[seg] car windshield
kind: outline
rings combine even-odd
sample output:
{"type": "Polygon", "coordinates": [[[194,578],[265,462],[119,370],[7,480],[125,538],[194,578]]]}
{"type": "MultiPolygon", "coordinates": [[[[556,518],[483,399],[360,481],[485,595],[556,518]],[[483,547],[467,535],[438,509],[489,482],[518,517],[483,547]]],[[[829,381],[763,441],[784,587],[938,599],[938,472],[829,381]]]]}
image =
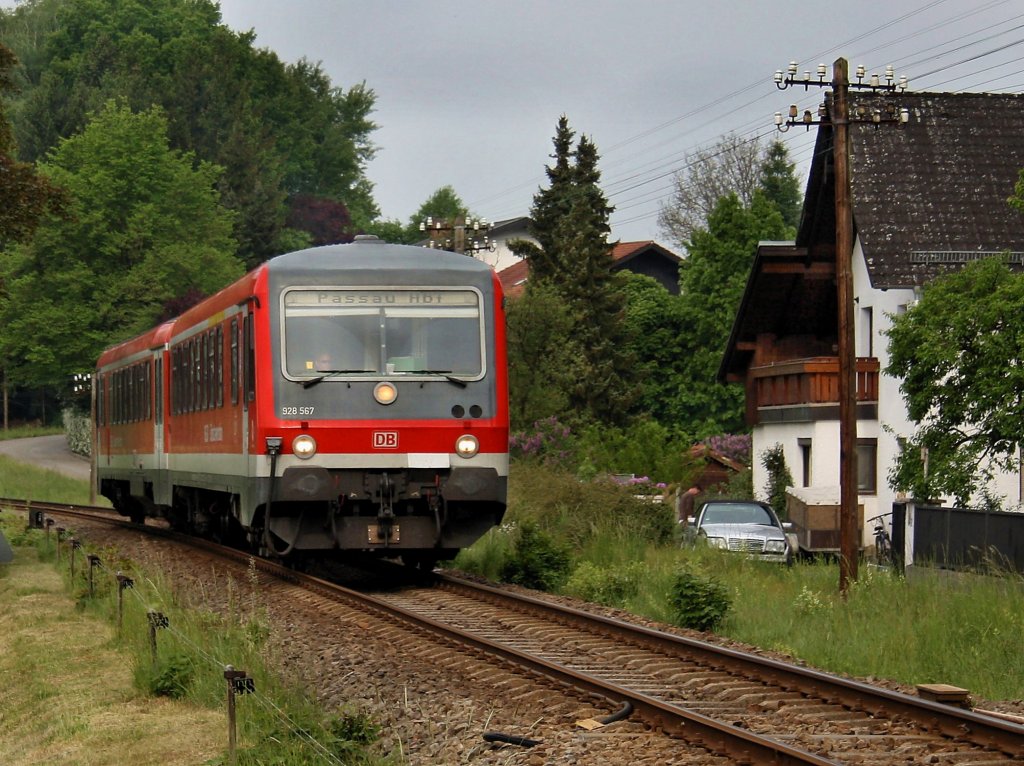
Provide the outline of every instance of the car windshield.
{"type": "Polygon", "coordinates": [[[715,503],[705,508],[701,524],[757,524],[774,526],[774,522],[770,514],[763,506],[753,503],[715,503]]]}
{"type": "Polygon", "coordinates": [[[342,379],[347,376],[436,375],[474,378],[482,374],[483,340],[479,295],[475,291],[436,289],[355,289],[333,290],[291,289],[283,295],[283,357],[287,376],[297,379],[316,377],[333,372],[332,379],[342,379]]]}

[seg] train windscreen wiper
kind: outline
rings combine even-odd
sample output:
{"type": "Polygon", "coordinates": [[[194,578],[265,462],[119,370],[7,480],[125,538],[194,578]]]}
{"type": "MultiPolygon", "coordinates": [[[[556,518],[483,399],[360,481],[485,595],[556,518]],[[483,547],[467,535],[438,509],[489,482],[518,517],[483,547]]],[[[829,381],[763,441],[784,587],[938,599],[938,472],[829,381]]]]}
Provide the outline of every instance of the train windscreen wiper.
{"type": "Polygon", "coordinates": [[[372,374],[377,372],[373,370],[357,369],[333,369],[329,370],[316,370],[322,374],[317,377],[302,381],[303,388],[308,388],[318,384],[324,380],[336,375],[349,374],[372,374]]]}
{"type": "Polygon", "coordinates": [[[401,374],[439,375],[443,377],[450,382],[460,387],[467,387],[467,382],[450,374],[453,370],[441,370],[419,369],[417,370],[402,370],[401,374]]]}

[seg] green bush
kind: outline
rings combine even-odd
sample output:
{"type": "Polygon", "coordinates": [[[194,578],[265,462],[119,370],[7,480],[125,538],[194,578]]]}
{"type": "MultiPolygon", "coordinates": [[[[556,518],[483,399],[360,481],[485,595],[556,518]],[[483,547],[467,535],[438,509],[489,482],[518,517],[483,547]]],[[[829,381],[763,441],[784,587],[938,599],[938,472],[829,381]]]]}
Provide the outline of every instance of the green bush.
{"type": "Polygon", "coordinates": [[[782,520],[786,520],[787,516],[786,497],[786,488],[794,485],[791,473],[786,462],[784,450],[781,444],[777,443],[761,453],[761,463],[768,475],[768,481],[765,491],[769,503],[782,520]]]}
{"type": "Polygon", "coordinates": [[[715,579],[703,576],[687,570],[681,570],[675,573],[672,590],[672,605],[674,609],[674,622],[681,627],[704,631],[713,630],[722,622],[731,606],[731,600],[728,589],[715,579]]]}
{"type": "Polygon", "coordinates": [[[176,699],[185,697],[191,686],[195,669],[190,658],[183,653],[175,653],[165,657],[159,657],[154,665],[137,664],[135,670],[136,684],[149,693],[155,696],[164,696],[176,699]]]}
{"type": "Polygon", "coordinates": [[[92,423],[88,413],[80,413],[70,409],[65,409],[62,414],[65,434],[68,441],[68,445],[72,452],[87,457],[91,456],[92,436],[92,423]]]}
{"type": "Polygon", "coordinates": [[[700,468],[689,452],[692,443],[689,437],[652,420],[640,419],[624,429],[601,425],[589,425],[577,433],[577,447],[580,463],[579,476],[589,479],[599,474],[629,473],[650,477],[652,481],[675,485],[689,486],[700,468]]]}
{"type": "Polygon", "coordinates": [[[589,561],[584,561],[576,567],[564,588],[566,593],[585,600],[607,605],[620,607],[624,606],[627,600],[639,592],[647,569],[643,563],[637,560],[624,565],[610,568],[603,568],[589,561]]]}
{"type": "Polygon", "coordinates": [[[531,521],[567,545],[574,554],[580,554],[595,538],[604,537],[618,541],[638,542],[642,545],[671,542],[674,531],[674,514],[669,506],[636,497],[631,487],[621,485],[609,480],[582,481],[573,474],[547,466],[516,461],[512,468],[514,479],[510,486],[509,520],[520,522],[531,521]]]}
{"type": "Polygon", "coordinates": [[[565,546],[557,543],[553,537],[545,532],[534,522],[528,521],[520,524],[519,533],[511,557],[506,561],[502,571],[502,579],[508,582],[530,588],[548,591],[556,590],[566,580],[571,566],[570,555],[565,546]]]}

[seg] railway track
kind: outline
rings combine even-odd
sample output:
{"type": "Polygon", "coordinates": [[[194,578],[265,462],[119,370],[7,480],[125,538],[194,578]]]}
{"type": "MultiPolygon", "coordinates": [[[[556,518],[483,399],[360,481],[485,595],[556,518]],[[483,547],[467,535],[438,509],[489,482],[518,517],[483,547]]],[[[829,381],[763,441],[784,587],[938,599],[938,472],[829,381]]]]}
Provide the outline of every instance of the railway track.
{"type": "MultiPolygon", "coordinates": [[[[608,711],[632,709],[631,717],[735,763],[810,764],[932,764],[954,766],[991,766],[1024,763],[1024,726],[706,643],[660,632],[446,576],[427,586],[412,586],[380,592],[356,591],[261,560],[258,567],[322,597],[365,611],[443,641],[551,681],[592,700],[604,700],[608,711]]],[[[85,514],[94,519],[97,511],[33,503],[31,508],[55,514],[85,514]]],[[[189,542],[249,564],[248,554],[189,538],[189,542]]],[[[167,531],[145,526],[144,531],[167,535],[167,531]]],[[[19,507],[9,501],[0,501],[5,507],[19,507]]]]}
{"type": "Polygon", "coordinates": [[[831,675],[581,611],[553,603],[442,575],[438,586],[377,595],[381,599],[532,656],[542,658],[581,677],[602,679],[629,701],[653,724],[672,731],[690,725],[690,718],[665,714],[665,709],[681,710],[818,755],[828,762],[855,764],[1010,764],[1024,762],[1024,726],[831,675]]]}

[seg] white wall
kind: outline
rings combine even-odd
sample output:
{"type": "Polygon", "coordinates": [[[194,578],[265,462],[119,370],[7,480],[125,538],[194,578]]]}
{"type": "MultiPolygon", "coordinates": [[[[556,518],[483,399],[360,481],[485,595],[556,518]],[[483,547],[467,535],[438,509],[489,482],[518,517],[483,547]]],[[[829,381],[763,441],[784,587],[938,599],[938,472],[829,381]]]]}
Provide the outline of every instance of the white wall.
{"type": "MultiPolygon", "coordinates": [[[[878,420],[857,420],[857,438],[873,438],[877,442],[876,494],[859,496],[859,501],[864,507],[864,519],[890,512],[892,504],[899,496],[890,488],[888,477],[899,452],[898,437],[910,437],[914,432],[914,424],[908,419],[898,379],[886,375],[884,371],[889,362],[887,330],[892,326],[892,318],[914,302],[915,294],[912,289],[878,290],[871,286],[859,240],[855,243],[853,263],[855,348],[858,356],[868,356],[869,349],[880,364],[878,420]],[[868,338],[866,330],[870,325],[874,338],[868,338]]],[[[764,499],[767,474],[760,463],[762,452],[779,442],[783,447],[786,461],[797,487],[802,481],[802,454],[798,439],[811,439],[811,487],[839,487],[839,421],[760,425],[753,429],[753,477],[755,494],[764,499]]],[[[1018,473],[999,475],[993,489],[1008,509],[1021,503],[1021,480],[1018,473]]],[[[862,545],[872,545],[870,524],[864,524],[862,545]]]]}

